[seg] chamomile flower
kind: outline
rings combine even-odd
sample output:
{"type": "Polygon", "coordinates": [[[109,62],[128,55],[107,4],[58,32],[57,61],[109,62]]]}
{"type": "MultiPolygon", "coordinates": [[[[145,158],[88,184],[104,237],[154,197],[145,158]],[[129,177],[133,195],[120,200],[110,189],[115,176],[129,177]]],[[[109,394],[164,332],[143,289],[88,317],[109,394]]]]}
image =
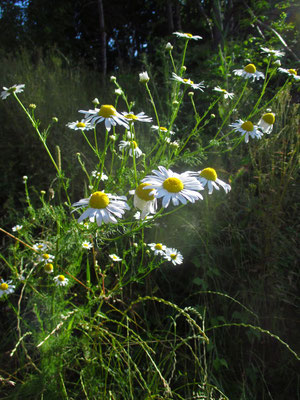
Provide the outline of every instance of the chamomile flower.
{"type": "Polygon", "coordinates": [[[132,216],[137,220],[147,220],[152,219],[152,216],[148,215],[145,217],[143,219],[140,211],[138,211],[132,216]]]}
{"type": "Polygon", "coordinates": [[[102,173],[102,176],[100,171],[99,173],[97,170],[95,170],[91,172],[91,175],[96,178],[99,179],[100,175],[101,175],[101,179],[99,180],[103,181],[108,180],[108,176],[106,174],[102,173]]]}
{"type": "Polygon", "coordinates": [[[261,118],[258,123],[258,127],[265,133],[269,134],[272,132],[274,123],[275,123],[275,114],[270,112],[266,113],[261,117],[261,118]]]}
{"type": "Polygon", "coordinates": [[[92,243],[88,242],[89,241],[84,241],[82,244],[82,248],[88,250],[89,250],[93,247],[92,243]]]}
{"type": "Polygon", "coordinates": [[[73,204],[72,206],[80,208],[88,206],[88,209],[79,217],[78,222],[82,222],[84,219],[88,218],[92,223],[96,221],[98,226],[101,226],[102,222],[106,224],[110,223],[117,224],[117,218],[122,218],[125,211],[130,209],[126,202],[127,198],[124,196],[115,196],[111,194],[98,191],[92,194],[89,198],[85,198],[73,204]]]}
{"type": "Polygon", "coordinates": [[[45,243],[40,242],[35,244],[32,247],[37,251],[41,252],[45,251],[48,247],[45,243]]]}
{"type": "Polygon", "coordinates": [[[177,81],[193,88],[194,89],[198,89],[202,91],[204,91],[201,89],[205,88],[204,83],[203,81],[197,84],[195,84],[192,80],[184,78],[179,77],[178,75],[173,72],[172,75],[172,80],[176,80],[177,81]]]}
{"type": "MultiPolygon", "coordinates": [[[[152,129],[161,133],[166,134],[168,133],[168,128],[164,127],[165,126],[160,126],[152,125],[151,128],[152,129]]],[[[170,136],[171,135],[175,134],[175,132],[173,131],[169,131],[170,136]]]]}
{"type": "Polygon", "coordinates": [[[50,263],[54,261],[55,256],[52,255],[47,253],[43,253],[38,256],[38,262],[50,263]]]}
{"type": "Polygon", "coordinates": [[[128,121],[132,123],[136,121],[143,122],[152,122],[152,118],[147,116],[144,112],[141,112],[135,115],[133,112],[122,112],[122,114],[128,121]]]}
{"type": "Polygon", "coordinates": [[[23,92],[23,90],[25,86],[25,84],[16,84],[8,88],[7,87],[3,87],[4,90],[2,91],[0,96],[2,100],[4,100],[13,93],[18,93],[23,92]]]}
{"type": "Polygon", "coordinates": [[[231,186],[218,178],[215,169],[211,168],[206,168],[202,170],[195,173],[191,172],[191,175],[196,176],[196,177],[204,188],[207,184],[208,190],[208,194],[212,193],[214,188],[219,191],[219,185],[224,189],[227,194],[231,189],[231,186]]]}
{"type": "Polygon", "coordinates": [[[226,90],[221,88],[218,86],[217,86],[212,90],[223,93],[225,99],[230,98],[228,99],[232,99],[234,97],[234,93],[231,93],[227,91],[226,90]]]}
{"type": "Polygon", "coordinates": [[[107,131],[110,131],[112,126],[114,126],[118,124],[124,126],[127,130],[129,127],[126,118],[121,114],[111,105],[103,105],[99,108],[96,108],[93,110],[84,111],[86,110],[79,110],[79,112],[85,114],[84,119],[85,124],[88,122],[94,125],[103,121],[104,121],[105,125],[107,131]]]}
{"type": "Polygon", "coordinates": [[[280,57],[284,56],[286,54],[283,52],[278,50],[266,48],[267,47],[261,47],[261,51],[264,53],[267,53],[269,56],[280,57]]]}
{"type": "Polygon", "coordinates": [[[54,273],[53,272],[54,268],[52,263],[46,263],[44,266],[44,271],[48,274],[54,273]]]}
{"type": "Polygon", "coordinates": [[[134,190],[130,190],[129,193],[134,196],[134,207],[138,208],[141,212],[141,214],[140,218],[143,219],[149,214],[154,214],[156,213],[157,205],[157,200],[154,195],[153,190],[154,189],[147,189],[148,184],[146,183],[142,183],[134,190]],[[150,194],[148,193],[153,192],[150,194]]]}
{"type": "Polygon", "coordinates": [[[12,227],[12,231],[15,232],[17,232],[23,228],[23,225],[16,225],[12,227]]]}
{"type": "Polygon", "coordinates": [[[202,185],[198,182],[196,178],[190,176],[186,173],[178,174],[160,165],[157,170],[152,171],[154,175],[147,176],[141,181],[149,184],[149,189],[155,189],[154,194],[156,198],[162,198],[162,207],[167,208],[171,200],[175,207],[181,203],[186,205],[188,200],[193,203],[197,200],[204,199],[198,191],[203,189],[202,185]]]}
{"type": "Polygon", "coordinates": [[[145,72],[139,73],[139,81],[142,83],[147,83],[150,79],[148,74],[146,70],[145,72]]]}
{"type": "Polygon", "coordinates": [[[53,278],[55,283],[56,283],[57,286],[66,286],[68,284],[69,280],[68,278],[67,278],[63,275],[59,275],[53,278]]]}
{"type": "Polygon", "coordinates": [[[262,137],[263,133],[259,130],[258,126],[254,125],[251,121],[244,121],[240,119],[233,123],[229,126],[233,127],[236,132],[240,132],[242,136],[245,136],[245,142],[248,143],[249,141],[249,134],[253,139],[255,138],[259,139],[262,137]]]}
{"type": "Polygon", "coordinates": [[[181,253],[177,250],[173,248],[167,248],[165,252],[164,257],[166,260],[171,261],[174,265],[178,264],[182,264],[183,262],[183,257],[181,253]]]}
{"type": "Polygon", "coordinates": [[[90,123],[85,121],[86,120],[80,120],[82,121],[71,122],[66,124],[67,127],[74,130],[89,130],[94,129],[95,126],[94,125],[90,123]]]}
{"type": "Polygon", "coordinates": [[[252,79],[253,82],[256,78],[258,80],[265,77],[263,73],[258,71],[257,70],[255,65],[253,64],[247,64],[243,69],[239,69],[233,70],[233,72],[235,75],[243,77],[245,79],[252,79]]]}
{"type": "Polygon", "coordinates": [[[278,68],[278,72],[279,71],[283,73],[288,74],[291,78],[292,76],[295,80],[299,80],[300,78],[300,76],[297,75],[297,71],[294,69],[288,69],[282,68],[278,68]]]}
{"type": "Polygon", "coordinates": [[[119,262],[123,260],[115,254],[110,254],[109,257],[115,262],[119,262]]]}
{"type": "Polygon", "coordinates": [[[2,297],[4,295],[10,294],[14,292],[15,288],[15,285],[12,285],[12,280],[6,281],[6,282],[2,279],[1,278],[0,285],[0,297],[2,297]]]}
{"type": "Polygon", "coordinates": [[[154,252],[154,255],[165,255],[166,249],[167,251],[167,246],[164,245],[160,243],[151,243],[147,245],[151,248],[150,249],[154,252]]]}
{"type": "Polygon", "coordinates": [[[198,35],[193,35],[189,33],[173,32],[174,35],[181,38],[196,40],[202,39],[202,37],[198,35]]]}
{"type": "Polygon", "coordinates": [[[131,156],[135,155],[135,158],[139,158],[143,153],[141,149],[138,146],[137,142],[133,140],[127,141],[121,140],[119,146],[119,150],[121,151],[124,149],[129,148],[129,155],[131,156]]]}

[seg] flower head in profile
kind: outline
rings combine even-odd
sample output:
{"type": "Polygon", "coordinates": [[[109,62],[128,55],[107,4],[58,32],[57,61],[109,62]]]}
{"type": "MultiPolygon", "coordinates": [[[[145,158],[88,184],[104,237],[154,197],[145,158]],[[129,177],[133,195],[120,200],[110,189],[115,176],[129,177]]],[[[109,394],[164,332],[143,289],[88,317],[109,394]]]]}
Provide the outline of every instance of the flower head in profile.
{"type": "Polygon", "coordinates": [[[53,272],[54,268],[52,263],[46,263],[44,266],[44,271],[48,274],[54,273],[53,272]]]}
{"type": "Polygon", "coordinates": [[[277,50],[264,47],[261,47],[261,51],[268,54],[268,56],[273,56],[278,58],[284,56],[285,54],[284,52],[277,50]]]}
{"type": "Polygon", "coordinates": [[[122,140],[119,145],[119,150],[121,151],[124,149],[129,149],[129,154],[132,158],[133,156],[134,153],[135,158],[139,158],[143,153],[141,149],[138,146],[137,142],[133,140],[126,141],[122,140]]]}
{"type": "Polygon", "coordinates": [[[186,205],[188,201],[193,203],[197,200],[204,199],[198,191],[203,189],[202,185],[198,182],[196,178],[190,176],[186,173],[178,174],[160,165],[157,170],[153,170],[153,175],[146,176],[141,182],[148,183],[148,189],[155,189],[155,191],[149,193],[150,196],[153,192],[156,198],[162,198],[162,207],[167,208],[171,200],[175,207],[181,203],[186,205]]]}
{"type": "Polygon", "coordinates": [[[230,124],[231,128],[232,126],[236,132],[240,132],[242,136],[245,136],[245,142],[248,143],[249,141],[249,137],[250,135],[252,139],[256,138],[260,140],[263,135],[263,133],[259,130],[258,126],[254,125],[251,121],[244,121],[240,119],[234,123],[230,124]]]}
{"type": "Polygon", "coordinates": [[[118,124],[124,126],[127,130],[129,127],[126,118],[121,114],[111,105],[103,105],[99,108],[96,108],[93,110],[84,111],[86,110],[79,110],[79,112],[85,114],[84,119],[85,123],[89,122],[90,124],[95,125],[103,121],[104,121],[105,125],[107,131],[110,131],[112,126],[116,126],[118,124]]]}
{"type": "Polygon", "coordinates": [[[167,249],[167,246],[166,246],[161,243],[151,243],[147,245],[151,248],[150,249],[154,252],[154,255],[162,255],[164,256],[167,249]]]}
{"type": "Polygon", "coordinates": [[[94,129],[95,126],[94,125],[90,123],[85,121],[86,120],[80,120],[82,121],[71,122],[66,124],[67,127],[74,130],[89,130],[94,129]]]}
{"type": "Polygon", "coordinates": [[[5,282],[2,278],[0,281],[0,297],[2,297],[4,295],[10,294],[14,292],[15,288],[15,285],[12,285],[12,281],[10,280],[5,282]]]}
{"type": "Polygon", "coordinates": [[[69,279],[64,276],[64,275],[59,275],[53,278],[56,285],[59,286],[66,286],[68,284],[69,280],[69,279]]]}
{"type": "Polygon", "coordinates": [[[190,40],[197,40],[202,39],[202,37],[198,35],[193,35],[189,33],[173,32],[174,35],[178,37],[183,38],[190,40]]]}
{"type": "Polygon", "coordinates": [[[12,227],[12,231],[15,232],[17,232],[23,228],[23,225],[16,225],[12,227]]]}
{"type": "Polygon", "coordinates": [[[219,186],[221,186],[225,191],[227,193],[231,190],[231,186],[218,178],[215,169],[211,168],[206,168],[202,170],[195,173],[191,171],[191,175],[196,176],[196,178],[201,184],[204,188],[207,184],[208,190],[208,194],[212,193],[214,188],[219,191],[219,186]]]}
{"type": "Polygon", "coordinates": [[[152,129],[161,133],[165,135],[165,134],[170,133],[168,134],[172,135],[176,133],[174,131],[168,130],[169,129],[163,126],[160,126],[152,125],[151,128],[152,129]]]}
{"type": "Polygon", "coordinates": [[[146,70],[145,72],[139,73],[139,81],[142,83],[147,83],[150,79],[148,74],[146,70]]]}
{"type": "Polygon", "coordinates": [[[228,99],[232,99],[234,97],[234,93],[231,93],[227,91],[226,90],[221,88],[218,86],[217,86],[212,90],[219,92],[221,92],[224,96],[225,99],[230,98],[228,99]]]}
{"type": "Polygon", "coordinates": [[[111,261],[118,262],[122,261],[122,259],[115,254],[110,254],[109,257],[113,260],[111,261]]]}
{"type": "Polygon", "coordinates": [[[264,114],[263,115],[259,121],[257,126],[265,133],[269,134],[272,132],[274,123],[275,123],[275,114],[270,112],[264,114]]]}
{"type": "Polygon", "coordinates": [[[152,118],[147,116],[144,112],[141,112],[135,115],[133,112],[122,112],[122,115],[129,121],[127,122],[134,123],[135,121],[144,122],[152,122],[152,118]]]}
{"type": "Polygon", "coordinates": [[[203,88],[205,88],[204,83],[203,81],[197,84],[192,81],[192,80],[184,78],[179,77],[178,75],[173,72],[172,74],[172,78],[171,79],[175,80],[188,86],[191,87],[196,90],[197,89],[203,91],[203,88]]]}
{"type": "Polygon", "coordinates": [[[9,96],[14,93],[19,93],[23,92],[23,90],[25,86],[25,84],[16,84],[8,88],[7,87],[3,87],[4,90],[2,91],[0,96],[2,100],[4,100],[9,96]]]}
{"type": "Polygon", "coordinates": [[[295,79],[295,80],[299,80],[300,78],[300,76],[297,75],[297,71],[296,69],[292,69],[278,68],[278,72],[279,71],[286,74],[291,77],[295,79]]]}
{"type": "Polygon", "coordinates": [[[117,224],[117,218],[122,218],[125,211],[130,209],[126,202],[127,198],[124,196],[117,196],[99,191],[95,191],[89,198],[85,198],[73,204],[74,207],[80,208],[88,206],[87,210],[85,210],[78,220],[79,223],[88,217],[91,222],[97,222],[97,226],[101,226],[102,222],[106,224],[110,223],[117,224]]]}
{"type": "Polygon", "coordinates": [[[82,243],[82,248],[88,250],[90,250],[93,246],[91,242],[85,241],[82,243]]]}
{"type": "Polygon", "coordinates": [[[174,265],[178,264],[182,264],[183,262],[183,257],[182,255],[177,249],[173,248],[167,248],[165,252],[164,257],[166,260],[171,261],[174,265]]]}
{"type": "Polygon", "coordinates": [[[256,66],[253,64],[247,64],[243,69],[239,69],[233,70],[233,72],[235,75],[243,77],[245,79],[252,79],[252,81],[262,79],[260,78],[264,79],[265,75],[261,72],[257,71],[256,66]]]}
{"type": "Polygon", "coordinates": [[[38,262],[50,263],[54,261],[55,257],[55,256],[52,255],[47,253],[43,253],[38,256],[38,262]]]}
{"type": "Polygon", "coordinates": [[[129,193],[134,196],[134,207],[138,208],[141,212],[140,218],[143,219],[149,214],[154,214],[156,213],[157,205],[157,200],[154,195],[153,190],[153,189],[146,188],[150,185],[146,183],[142,183],[134,190],[130,190],[129,193]]]}

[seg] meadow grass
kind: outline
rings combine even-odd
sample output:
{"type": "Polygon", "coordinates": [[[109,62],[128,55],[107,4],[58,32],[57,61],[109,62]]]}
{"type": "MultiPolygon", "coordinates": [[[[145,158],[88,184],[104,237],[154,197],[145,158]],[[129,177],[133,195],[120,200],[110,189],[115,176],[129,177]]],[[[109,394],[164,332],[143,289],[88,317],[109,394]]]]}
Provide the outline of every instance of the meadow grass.
{"type": "MultiPolygon", "coordinates": [[[[232,90],[215,89],[205,82],[193,82],[184,64],[190,38],[184,38],[181,58],[174,61],[171,47],[167,48],[171,70],[166,84],[153,82],[151,73],[143,72],[136,78],[137,92],[142,91],[146,109],[127,94],[126,86],[115,77],[111,77],[110,92],[102,94],[100,102],[81,97],[78,89],[65,109],[67,116],[49,113],[45,127],[39,116],[39,104],[22,100],[22,96],[39,90],[38,80],[30,79],[24,88],[13,87],[4,90],[5,110],[11,109],[11,123],[17,126],[23,112],[25,129],[35,134],[35,141],[50,161],[53,177],[45,182],[47,168],[43,167],[43,184],[33,188],[30,176],[19,174],[24,188],[24,215],[15,221],[14,232],[2,228],[7,246],[1,256],[1,301],[5,308],[4,330],[13,332],[4,339],[0,376],[3,382],[3,398],[54,399],[211,399],[250,398],[263,392],[273,398],[265,379],[266,355],[258,359],[255,347],[267,349],[266,338],[280,348],[288,365],[300,359],[293,348],[278,333],[282,325],[267,320],[270,309],[282,305],[277,296],[293,302],[295,269],[286,270],[284,264],[295,262],[294,244],[287,240],[295,230],[292,210],[287,223],[283,219],[288,204],[297,196],[292,184],[296,176],[299,153],[299,137],[295,129],[299,124],[298,107],[291,104],[290,88],[297,83],[296,75],[288,74],[277,89],[269,86],[281,77],[274,55],[267,57],[262,77],[253,64],[239,73],[249,78],[232,75],[232,90]],[[75,102],[85,111],[76,117],[69,106],[75,102]],[[166,101],[157,103],[154,95],[168,90],[166,101]],[[80,223],[76,220],[84,212],[85,219],[80,223]],[[233,349],[239,349],[236,357],[229,354],[233,349]],[[267,125],[260,120],[267,113],[267,125]],[[61,129],[68,135],[61,138],[61,129]],[[284,234],[279,228],[292,231],[284,234]],[[66,127],[70,120],[77,121],[66,127]]],[[[50,86],[57,78],[62,91],[68,86],[64,72],[60,76],[40,66],[50,86]]],[[[54,90],[44,104],[62,101],[54,90]]],[[[39,172],[39,158],[35,159],[36,151],[28,157],[39,172]]]]}

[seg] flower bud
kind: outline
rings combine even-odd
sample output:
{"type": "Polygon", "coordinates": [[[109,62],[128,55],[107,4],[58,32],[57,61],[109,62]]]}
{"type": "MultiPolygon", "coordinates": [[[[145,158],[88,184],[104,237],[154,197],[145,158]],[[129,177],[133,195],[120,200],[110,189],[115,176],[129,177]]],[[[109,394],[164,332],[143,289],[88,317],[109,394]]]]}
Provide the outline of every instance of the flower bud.
{"type": "Polygon", "coordinates": [[[34,109],[36,108],[36,105],[34,104],[29,104],[29,108],[34,109]]]}
{"type": "Polygon", "coordinates": [[[58,121],[58,118],[56,117],[52,117],[52,121],[55,123],[59,122],[58,121]]]}
{"type": "Polygon", "coordinates": [[[168,42],[165,47],[165,48],[167,51],[171,51],[173,48],[173,47],[170,42],[168,42]]]}
{"type": "Polygon", "coordinates": [[[99,100],[97,99],[99,98],[94,98],[92,101],[92,103],[96,106],[100,104],[99,100]]]}
{"type": "Polygon", "coordinates": [[[117,80],[115,76],[111,76],[110,79],[111,82],[116,82],[116,80],[117,80]]]}
{"type": "Polygon", "coordinates": [[[147,71],[140,73],[139,76],[139,81],[142,83],[147,83],[150,79],[148,75],[147,71]]]}

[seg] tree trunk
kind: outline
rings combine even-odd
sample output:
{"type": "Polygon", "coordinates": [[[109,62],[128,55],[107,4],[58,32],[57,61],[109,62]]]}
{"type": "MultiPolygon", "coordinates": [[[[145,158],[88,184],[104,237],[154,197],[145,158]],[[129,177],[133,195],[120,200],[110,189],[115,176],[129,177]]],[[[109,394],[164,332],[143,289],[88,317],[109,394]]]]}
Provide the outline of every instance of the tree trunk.
{"type": "Polygon", "coordinates": [[[106,44],[106,36],[104,18],[103,4],[102,0],[98,0],[98,10],[99,18],[100,38],[100,48],[99,53],[100,67],[100,71],[104,78],[105,74],[106,76],[107,69],[107,65],[106,44]]]}

